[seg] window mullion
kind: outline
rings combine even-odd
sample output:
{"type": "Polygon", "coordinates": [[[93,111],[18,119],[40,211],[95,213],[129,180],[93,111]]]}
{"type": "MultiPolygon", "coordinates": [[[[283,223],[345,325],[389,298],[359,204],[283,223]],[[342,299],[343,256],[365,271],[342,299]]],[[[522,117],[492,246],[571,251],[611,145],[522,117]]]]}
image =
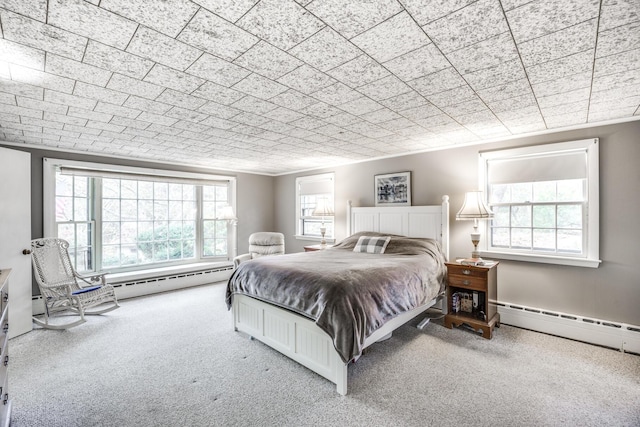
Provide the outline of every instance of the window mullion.
{"type": "Polygon", "coordinates": [[[204,226],[203,222],[204,218],[203,212],[204,206],[203,200],[204,200],[203,194],[203,190],[202,186],[196,186],[196,227],[195,231],[196,235],[195,242],[196,247],[195,250],[197,260],[202,260],[204,256],[204,226]]]}
{"type": "Polygon", "coordinates": [[[94,227],[92,231],[92,239],[91,244],[93,245],[94,259],[94,267],[96,271],[102,271],[102,222],[102,180],[99,178],[90,178],[91,184],[88,189],[91,191],[93,221],[94,227]]]}

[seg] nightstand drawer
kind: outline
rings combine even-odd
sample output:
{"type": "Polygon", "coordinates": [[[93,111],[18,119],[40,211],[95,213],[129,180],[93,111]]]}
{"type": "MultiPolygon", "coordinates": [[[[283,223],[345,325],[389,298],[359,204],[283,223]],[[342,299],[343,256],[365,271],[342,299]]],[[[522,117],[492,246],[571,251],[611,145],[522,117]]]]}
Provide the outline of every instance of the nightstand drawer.
{"type": "Polygon", "coordinates": [[[449,286],[456,287],[463,287],[469,289],[484,291],[486,290],[487,283],[485,278],[482,278],[470,276],[465,276],[453,275],[449,274],[448,278],[449,286]]]}
{"type": "Polygon", "coordinates": [[[455,275],[462,276],[479,278],[486,279],[488,270],[487,268],[483,268],[473,267],[462,265],[456,265],[448,264],[448,275],[455,275]]]}

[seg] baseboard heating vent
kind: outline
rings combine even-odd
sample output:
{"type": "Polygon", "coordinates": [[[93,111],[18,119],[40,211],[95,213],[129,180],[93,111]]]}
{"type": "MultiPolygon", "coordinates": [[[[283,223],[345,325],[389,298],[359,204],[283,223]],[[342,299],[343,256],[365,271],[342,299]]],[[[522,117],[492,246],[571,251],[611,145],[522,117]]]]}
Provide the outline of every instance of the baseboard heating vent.
{"type": "MultiPolygon", "coordinates": [[[[233,271],[233,266],[229,265],[212,268],[197,271],[155,276],[122,281],[108,281],[115,289],[118,300],[173,290],[228,280],[233,271]]],[[[44,304],[41,296],[34,296],[32,299],[32,309],[34,315],[44,314],[44,304]]]]}
{"type": "Polygon", "coordinates": [[[589,343],[617,349],[624,352],[640,354],[640,327],[627,324],[591,318],[511,304],[503,302],[497,303],[501,323],[524,328],[589,343]]]}

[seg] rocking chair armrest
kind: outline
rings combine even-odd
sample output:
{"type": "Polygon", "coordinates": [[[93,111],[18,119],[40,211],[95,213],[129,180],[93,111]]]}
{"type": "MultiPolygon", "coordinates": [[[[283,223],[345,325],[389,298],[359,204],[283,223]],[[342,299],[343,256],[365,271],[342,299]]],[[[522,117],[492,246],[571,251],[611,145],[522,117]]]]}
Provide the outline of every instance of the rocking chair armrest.
{"type": "Polygon", "coordinates": [[[108,272],[103,273],[84,276],[77,274],[76,273],[76,277],[91,286],[94,286],[98,281],[101,285],[105,285],[107,284],[106,279],[106,274],[108,274],[108,272]]]}

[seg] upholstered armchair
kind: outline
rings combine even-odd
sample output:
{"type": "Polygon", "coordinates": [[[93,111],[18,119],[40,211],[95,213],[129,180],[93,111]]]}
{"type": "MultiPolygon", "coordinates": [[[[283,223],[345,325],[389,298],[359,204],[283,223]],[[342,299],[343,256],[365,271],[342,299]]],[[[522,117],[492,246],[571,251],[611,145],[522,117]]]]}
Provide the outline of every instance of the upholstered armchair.
{"type": "Polygon", "coordinates": [[[240,255],[234,258],[234,267],[237,268],[241,262],[247,261],[262,256],[277,255],[281,255],[285,253],[285,242],[283,233],[273,232],[257,232],[249,235],[249,253],[240,255]]]}

